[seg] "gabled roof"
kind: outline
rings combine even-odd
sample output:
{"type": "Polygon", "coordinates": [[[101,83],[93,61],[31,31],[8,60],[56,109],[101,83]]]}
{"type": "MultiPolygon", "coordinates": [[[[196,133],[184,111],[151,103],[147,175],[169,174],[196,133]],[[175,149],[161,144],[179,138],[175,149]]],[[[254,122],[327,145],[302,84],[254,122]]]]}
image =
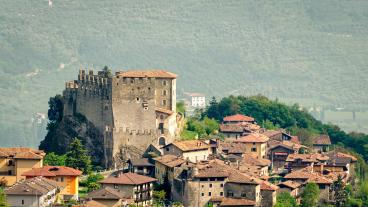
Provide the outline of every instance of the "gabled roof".
{"type": "Polygon", "coordinates": [[[58,186],[56,182],[42,177],[36,177],[34,178],[25,180],[18,182],[12,186],[6,189],[5,192],[6,195],[32,195],[37,196],[44,195],[53,190],[57,188],[58,188],[58,186]]]}
{"type": "Polygon", "coordinates": [[[116,200],[123,199],[124,197],[124,195],[122,191],[117,189],[115,189],[108,187],[104,187],[93,191],[89,193],[87,197],[93,199],[97,199],[112,200],[116,200]]]}
{"type": "Polygon", "coordinates": [[[234,114],[236,115],[228,116],[223,118],[223,121],[230,122],[253,122],[256,120],[253,117],[247,116],[240,114],[234,114]]]}
{"type": "Polygon", "coordinates": [[[286,160],[286,162],[293,162],[299,159],[303,161],[301,162],[317,162],[330,160],[328,159],[330,158],[325,155],[317,153],[313,153],[315,154],[289,154],[286,160]]]}
{"type": "Polygon", "coordinates": [[[245,163],[250,165],[259,166],[266,167],[264,166],[269,166],[271,163],[271,161],[267,159],[254,157],[254,154],[252,153],[245,153],[242,160],[241,159],[241,163],[245,163]]]}
{"type": "Polygon", "coordinates": [[[278,186],[285,186],[289,188],[294,189],[299,188],[297,187],[301,186],[301,184],[297,182],[289,180],[286,181],[278,184],[278,186]]]}
{"type": "Polygon", "coordinates": [[[281,135],[283,133],[281,131],[277,130],[267,130],[262,133],[262,134],[270,138],[274,137],[275,136],[281,135]]]}
{"type": "Polygon", "coordinates": [[[331,141],[329,136],[327,135],[320,135],[313,138],[313,145],[331,145],[331,141]]]}
{"type": "Polygon", "coordinates": [[[122,77],[141,78],[147,77],[150,78],[167,78],[174,79],[178,76],[176,74],[163,70],[141,70],[143,71],[136,70],[133,70],[129,71],[121,71],[116,73],[117,76],[122,77]]]}
{"type": "Polygon", "coordinates": [[[107,178],[103,179],[105,180],[100,181],[100,183],[118,184],[123,185],[139,185],[141,184],[154,182],[158,179],[156,179],[146,176],[141,175],[134,173],[129,173],[118,173],[116,176],[112,175],[107,178]]]}
{"type": "Polygon", "coordinates": [[[269,139],[268,137],[262,134],[256,133],[252,133],[254,134],[250,134],[242,137],[234,141],[234,142],[251,143],[264,143],[268,141],[269,139]]]}
{"type": "Polygon", "coordinates": [[[329,152],[324,155],[327,155],[330,159],[331,161],[336,160],[345,161],[350,160],[350,162],[356,162],[357,160],[357,158],[352,155],[340,152],[332,151],[329,152]]]}
{"type": "Polygon", "coordinates": [[[290,173],[284,176],[284,178],[289,179],[296,179],[305,180],[305,182],[313,182],[317,184],[332,184],[333,182],[332,180],[326,177],[325,177],[321,174],[314,172],[313,173],[313,169],[310,165],[309,167],[304,168],[290,173]]]}
{"type": "Polygon", "coordinates": [[[154,164],[150,163],[148,159],[149,158],[140,158],[136,159],[130,159],[129,162],[130,162],[132,166],[154,166],[154,164]]]}
{"type": "Polygon", "coordinates": [[[45,155],[44,151],[40,150],[36,150],[31,148],[21,147],[14,147],[12,148],[0,148],[0,157],[10,157],[16,159],[31,159],[42,160],[45,155]]]}
{"type": "Polygon", "coordinates": [[[22,176],[34,177],[41,176],[46,177],[65,176],[78,176],[82,174],[82,172],[78,170],[69,167],[63,166],[45,166],[41,168],[34,168],[31,170],[27,171],[22,174],[22,176]]]}
{"type": "Polygon", "coordinates": [[[261,184],[261,187],[260,185],[261,190],[270,191],[275,191],[279,189],[279,187],[267,181],[263,181],[261,184]]]}
{"type": "Polygon", "coordinates": [[[158,162],[168,167],[175,167],[179,166],[187,161],[177,156],[173,155],[163,155],[152,159],[156,161],[154,162],[158,162]]]}
{"type": "Polygon", "coordinates": [[[207,150],[211,147],[206,143],[202,141],[198,140],[185,140],[183,141],[175,141],[165,146],[166,147],[171,146],[169,145],[173,145],[175,146],[179,149],[184,152],[192,151],[207,150]]]}

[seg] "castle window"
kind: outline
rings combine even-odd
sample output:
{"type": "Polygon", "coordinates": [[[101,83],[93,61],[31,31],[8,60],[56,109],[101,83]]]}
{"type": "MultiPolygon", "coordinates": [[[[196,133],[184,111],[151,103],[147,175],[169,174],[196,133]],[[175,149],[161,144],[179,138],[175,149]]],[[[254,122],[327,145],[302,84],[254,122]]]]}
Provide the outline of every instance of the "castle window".
{"type": "Polygon", "coordinates": [[[167,90],[163,90],[162,93],[163,96],[166,96],[167,94],[167,90]]]}
{"type": "Polygon", "coordinates": [[[140,98],[138,97],[136,97],[136,101],[139,102],[140,100],[140,98]]]}
{"type": "Polygon", "coordinates": [[[166,106],[167,102],[166,100],[162,100],[162,106],[166,106]]]}

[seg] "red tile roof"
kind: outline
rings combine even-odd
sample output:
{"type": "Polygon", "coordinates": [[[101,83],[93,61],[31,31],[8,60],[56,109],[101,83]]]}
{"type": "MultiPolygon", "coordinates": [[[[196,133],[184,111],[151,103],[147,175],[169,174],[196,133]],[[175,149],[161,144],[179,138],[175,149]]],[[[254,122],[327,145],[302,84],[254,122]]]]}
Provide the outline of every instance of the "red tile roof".
{"type": "Polygon", "coordinates": [[[325,155],[317,153],[313,153],[315,154],[289,154],[286,160],[286,162],[294,162],[298,159],[302,160],[302,162],[313,162],[315,163],[321,161],[325,161],[329,160],[329,157],[325,155]]]}
{"type": "Polygon", "coordinates": [[[170,115],[174,113],[173,111],[166,109],[157,107],[155,108],[156,112],[158,112],[170,115]]]}
{"type": "Polygon", "coordinates": [[[222,199],[222,200],[220,204],[220,206],[253,206],[255,205],[255,201],[246,199],[235,198],[231,198],[225,197],[223,198],[222,199]]]}
{"type": "Polygon", "coordinates": [[[331,145],[331,141],[329,136],[327,135],[320,135],[316,137],[314,137],[313,144],[316,145],[331,145]]]}
{"type": "Polygon", "coordinates": [[[240,138],[234,141],[234,142],[251,143],[255,142],[256,143],[264,143],[268,141],[269,139],[268,137],[262,134],[256,133],[252,133],[254,134],[247,135],[240,138]]]}
{"type": "Polygon", "coordinates": [[[263,181],[261,184],[260,189],[261,187],[261,190],[271,191],[275,191],[279,189],[279,187],[267,181],[263,181]]]}
{"type": "Polygon", "coordinates": [[[295,189],[299,187],[300,185],[301,187],[301,184],[297,182],[289,180],[286,181],[278,184],[279,186],[283,185],[290,188],[295,189]]]}
{"type": "Polygon", "coordinates": [[[27,171],[22,174],[22,176],[32,177],[41,176],[46,177],[65,176],[78,176],[82,174],[82,172],[76,169],[64,166],[45,166],[41,168],[34,168],[31,170],[27,171]]]}
{"type": "Polygon", "coordinates": [[[162,155],[164,156],[160,156],[152,159],[156,162],[160,163],[171,168],[174,167],[178,166],[186,162],[185,160],[177,156],[173,155],[162,155]]]}
{"type": "Polygon", "coordinates": [[[153,78],[167,78],[174,79],[178,76],[175,74],[167,71],[161,70],[146,70],[140,71],[136,70],[132,70],[130,71],[121,71],[116,73],[117,76],[122,77],[142,78],[146,77],[153,78]]]}
{"type": "Polygon", "coordinates": [[[58,184],[55,181],[41,177],[36,177],[34,178],[25,180],[18,182],[12,186],[6,189],[5,192],[8,195],[23,195],[38,196],[47,194],[47,193],[58,188],[58,184]]]}
{"type": "Polygon", "coordinates": [[[0,148],[0,157],[11,157],[17,159],[37,159],[42,160],[45,155],[44,151],[40,150],[36,150],[31,148],[19,147],[14,147],[12,148],[0,148]]]}
{"type": "Polygon", "coordinates": [[[114,184],[131,185],[139,185],[141,184],[154,182],[158,179],[156,179],[146,176],[141,175],[134,173],[130,173],[120,173],[116,175],[117,176],[112,175],[105,179],[99,182],[102,183],[114,184]]]}
{"type": "Polygon", "coordinates": [[[223,118],[223,121],[230,122],[253,122],[255,121],[253,117],[246,116],[241,114],[235,114],[237,115],[228,116],[223,118]]]}
{"type": "Polygon", "coordinates": [[[209,145],[202,141],[198,140],[186,140],[182,141],[174,141],[174,142],[167,145],[165,146],[173,145],[180,149],[181,151],[185,152],[192,151],[203,150],[207,150],[211,147],[209,145]]]}

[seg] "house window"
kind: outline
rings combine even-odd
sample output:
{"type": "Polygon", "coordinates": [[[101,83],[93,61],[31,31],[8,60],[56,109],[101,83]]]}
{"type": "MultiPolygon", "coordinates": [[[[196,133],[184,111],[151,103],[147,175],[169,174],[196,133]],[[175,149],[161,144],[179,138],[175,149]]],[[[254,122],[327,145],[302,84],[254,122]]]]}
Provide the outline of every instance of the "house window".
{"type": "Polygon", "coordinates": [[[227,197],[233,197],[233,192],[230,190],[228,190],[227,193],[227,197]]]}
{"type": "Polygon", "coordinates": [[[167,94],[167,90],[163,90],[162,93],[163,96],[166,96],[167,94]]]}
{"type": "Polygon", "coordinates": [[[8,166],[12,166],[13,164],[13,160],[9,160],[8,165],[8,166]]]}
{"type": "MultiPolygon", "coordinates": [[[[159,140],[159,145],[163,146],[166,145],[165,138],[164,137],[160,137],[159,140]]],[[[166,150],[168,151],[169,148],[167,146],[166,150]]]]}
{"type": "Polygon", "coordinates": [[[241,192],[241,197],[245,198],[246,197],[246,193],[245,192],[241,192]]]}
{"type": "Polygon", "coordinates": [[[325,189],[325,185],[319,185],[319,189],[325,189]]]}
{"type": "Polygon", "coordinates": [[[163,82],[162,80],[162,85],[165,86],[167,85],[167,81],[165,79],[163,82]]]}
{"type": "Polygon", "coordinates": [[[64,182],[64,177],[62,177],[60,178],[61,182],[64,182]]]}
{"type": "Polygon", "coordinates": [[[204,196],[204,193],[201,193],[201,196],[204,196]]]}
{"type": "Polygon", "coordinates": [[[166,100],[162,100],[162,106],[166,106],[167,102],[166,100]]]}
{"type": "Polygon", "coordinates": [[[24,205],[24,200],[22,200],[22,205],[24,205]]]}
{"type": "Polygon", "coordinates": [[[208,192],[208,196],[211,196],[211,192],[208,192]]]}
{"type": "Polygon", "coordinates": [[[223,196],[223,192],[220,192],[220,196],[223,196]]]}
{"type": "Polygon", "coordinates": [[[114,184],[114,188],[117,189],[118,189],[118,185],[116,184],[114,184]]]}
{"type": "Polygon", "coordinates": [[[250,150],[253,152],[257,152],[257,148],[254,147],[250,150]]]}
{"type": "Polygon", "coordinates": [[[222,183],[221,182],[220,187],[224,187],[224,184],[222,183]]]}
{"type": "Polygon", "coordinates": [[[209,184],[209,188],[212,188],[212,184],[209,184]]]}

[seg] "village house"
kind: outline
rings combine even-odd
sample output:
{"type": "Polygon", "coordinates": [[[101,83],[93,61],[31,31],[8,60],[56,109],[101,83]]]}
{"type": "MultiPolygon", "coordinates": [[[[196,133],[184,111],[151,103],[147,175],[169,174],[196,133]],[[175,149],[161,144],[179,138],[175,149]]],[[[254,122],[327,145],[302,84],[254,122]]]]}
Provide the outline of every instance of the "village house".
{"type": "Polygon", "coordinates": [[[235,114],[237,115],[228,116],[223,118],[223,121],[221,125],[220,123],[220,132],[227,138],[237,139],[241,137],[242,136],[257,132],[260,130],[260,126],[257,125],[254,119],[254,118],[247,116],[239,114],[235,114]]]}
{"type": "Polygon", "coordinates": [[[269,168],[271,164],[271,161],[267,159],[262,158],[258,158],[253,155],[255,154],[249,153],[245,153],[240,161],[240,168],[244,165],[248,165],[250,166],[257,167],[258,170],[257,171],[258,176],[257,176],[253,174],[254,176],[259,177],[264,177],[269,175],[269,168]]]}
{"type": "Polygon", "coordinates": [[[128,168],[129,172],[136,173],[142,175],[153,177],[154,175],[154,164],[150,163],[148,159],[149,158],[140,158],[136,159],[130,159],[127,161],[128,165],[128,168]]]}
{"type": "Polygon", "coordinates": [[[51,180],[41,177],[36,177],[34,178],[20,181],[5,190],[5,192],[9,206],[14,207],[24,206],[27,207],[44,207],[49,206],[56,201],[58,193],[59,193],[60,189],[58,185],[55,181],[51,180]]]}
{"type": "Polygon", "coordinates": [[[285,192],[289,193],[289,194],[295,198],[299,198],[300,194],[300,188],[302,184],[301,183],[290,180],[289,180],[282,182],[277,185],[279,186],[278,193],[285,192]]]}
{"type": "Polygon", "coordinates": [[[286,164],[285,168],[288,169],[289,172],[297,170],[302,169],[309,166],[313,167],[315,165],[320,165],[318,166],[325,165],[326,163],[329,159],[329,157],[325,155],[317,153],[313,153],[315,154],[289,154],[286,160],[286,164]]]}
{"type": "Polygon", "coordinates": [[[100,204],[107,207],[125,207],[130,206],[128,205],[132,203],[135,201],[131,198],[126,198],[124,194],[120,189],[116,189],[109,187],[104,187],[93,191],[89,193],[88,194],[87,198],[91,200],[95,201],[100,204]]]}
{"type": "Polygon", "coordinates": [[[319,135],[313,138],[313,151],[317,153],[325,152],[329,151],[329,146],[331,145],[331,141],[329,136],[327,135],[319,135]]]}
{"type": "Polygon", "coordinates": [[[283,169],[287,158],[290,154],[298,154],[301,150],[302,148],[305,152],[308,148],[300,144],[289,141],[284,140],[282,141],[274,140],[270,140],[268,143],[268,156],[270,159],[272,163],[272,169],[283,169]]]}
{"type": "Polygon", "coordinates": [[[206,161],[199,162],[194,166],[186,166],[182,167],[182,171],[177,170],[177,173],[174,179],[173,196],[173,200],[178,200],[183,202],[184,206],[203,206],[208,204],[212,204],[220,206],[228,206],[223,203],[221,198],[240,199],[249,200],[251,205],[256,206],[261,206],[261,191],[260,187],[262,180],[241,172],[227,162],[215,159],[206,161]]]}
{"type": "Polygon", "coordinates": [[[180,157],[173,155],[164,155],[159,157],[153,158],[155,162],[155,177],[158,181],[158,183],[163,184],[165,181],[166,178],[169,182],[173,180],[174,176],[174,168],[180,166],[187,161],[180,157]]]}
{"type": "Polygon", "coordinates": [[[261,190],[261,205],[262,207],[266,207],[270,206],[270,207],[275,205],[277,201],[276,202],[276,197],[277,191],[279,188],[278,186],[274,185],[267,181],[263,181],[261,184],[260,188],[261,190]]]}
{"type": "Polygon", "coordinates": [[[259,158],[266,158],[267,148],[267,143],[269,139],[269,138],[264,135],[258,133],[254,133],[246,136],[244,136],[234,141],[235,143],[244,144],[246,149],[245,153],[246,152],[249,152],[255,155],[259,158]]]}
{"type": "Polygon", "coordinates": [[[63,166],[43,166],[45,167],[38,168],[34,168],[31,170],[25,172],[21,175],[26,177],[26,179],[29,179],[40,176],[56,181],[57,184],[63,188],[59,194],[66,200],[73,199],[78,199],[79,181],[79,176],[83,173],[80,171],[69,167],[63,166]]]}
{"type": "Polygon", "coordinates": [[[285,179],[288,180],[300,183],[300,184],[304,185],[307,183],[316,183],[318,186],[320,190],[319,197],[319,202],[324,203],[322,202],[326,202],[330,200],[330,188],[333,182],[334,181],[326,177],[322,174],[315,172],[314,171],[312,166],[311,166],[298,170],[294,171],[284,176],[285,179]]]}
{"type": "Polygon", "coordinates": [[[188,160],[194,163],[195,163],[202,160],[207,160],[209,155],[211,154],[211,150],[209,145],[203,141],[199,140],[186,140],[184,141],[175,141],[165,146],[164,147],[164,155],[173,155],[181,157],[186,160],[188,160]]]}
{"type": "Polygon", "coordinates": [[[17,147],[15,148],[0,148],[0,181],[3,185],[7,186],[11,186],[17,182],[25,179],[25,176],[22,176],[23,173],[33,168],[42,167],[43,165],[43,159],[45,155],[44,151],[39,150],[35,150],[30,148],[17,147]]]}
{"type": "Polygon", "coordinates": [[[141,175],[134,173],[118,173],[115,175],[111,175],[100,182],[103,188],[108,187],[115,189],[120,190],[121,194],[126,198],[132,198],[135,205],[149,206],[152,204],[153,200],[152,194],[153,190],[153,183],[157,181],[156,179],[146,176],[141,175]]]}

